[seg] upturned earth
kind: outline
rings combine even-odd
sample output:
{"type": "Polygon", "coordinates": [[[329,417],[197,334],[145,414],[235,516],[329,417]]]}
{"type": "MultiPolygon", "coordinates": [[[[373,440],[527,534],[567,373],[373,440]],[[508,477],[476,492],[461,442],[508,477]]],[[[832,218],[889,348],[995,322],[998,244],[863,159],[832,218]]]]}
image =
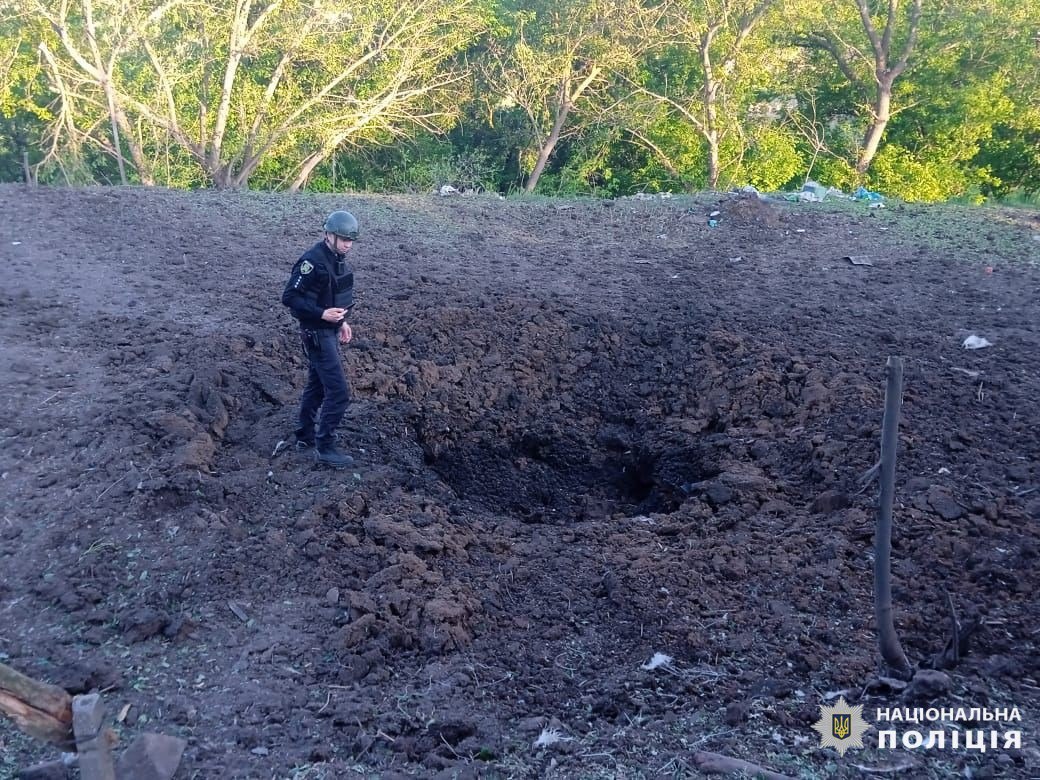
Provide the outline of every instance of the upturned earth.
{"type": "MultiPolygon", "coordinates": [[[[1040,214],[1027,211],[849,203],[802,204],[729,195],[603,201],[184,192],[137,188],[48,189],[0,186],[0,345],[0,662],[76,693],[101,690],[122,743],[151,730],[188,740],[178,778],[531,777],[580,778],[699,777],[703,750],[804,779],[900,770],[906,777],[1027,777],[1040,775],[1038,621],[1040,501],[1040,214]],[[340,435],[357,464],[344,472],[315,466],[312,455],[286,447],[306,369],[293,322],[278,300],[293,261],[318,237],[325,213],[343,207],[357,214],[355,338],[342,354],[356,396],[340,435]],[[878,481],[863,478],[878,459],[888,357],[905,361],[892,551],[896,631],[914,666],[934,666],[951,634],[950,604],[971,635],[943,690],[905,691],[880,666],[872,590],[878,481]],[[877,707],[1018,707],[1021,749],[878,750],[877,707]],[[867,747],[844,754],[822,747],[812,725],[839,694],[864,708],[867,747]],[[974,334],[992,346],[965,349],[974,334]]],[[[59,752],[22,735],[0,722],[0,778],[59,752]]]]}

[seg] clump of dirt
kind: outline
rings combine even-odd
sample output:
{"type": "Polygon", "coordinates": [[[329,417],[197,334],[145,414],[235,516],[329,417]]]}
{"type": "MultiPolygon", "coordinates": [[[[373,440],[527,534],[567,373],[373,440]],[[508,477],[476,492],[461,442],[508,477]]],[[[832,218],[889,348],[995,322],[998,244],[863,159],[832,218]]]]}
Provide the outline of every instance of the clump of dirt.
{"type": "MultiPolygon", "coordinates": [[[[0,253],[14,280],[1,294],[4,518],[0,523],[0,660],[75,691],[103,689],[125,736],[157,729],[189,739],[185,771],[208,777],[409,775],[424,776],[653,776],[689,772],[691,744],[788,773],[860,776],[851,761],[816,748],[820,705],[838,690],[867,708],[901,705],[893,689],[866,685],[878,672],[871,589],[876,488],[859,480],[877,461],[886,356],[906,360],[894,559],[898,624],[908,656],[926,665],[944,649],[948,600],[978,626],[943,704],[1036,709],[1037,428],[1039,380],[1026,357],[1038,348],[1037,272],[1025,229],[994,274],[899,232],[887,216],[727,196],[717,228],[688,217],[711,209],[710,200],[558,204],[471,199],[301,197],[115,189],[1,189],[0,253]],[[315,238],[326,211],[346,206],[359,215],[366,240],[356,245],[355,339],[343,353],[356,398],[340,435],[358,464],[346,472],[317,468],[311,454],[286,447],[305,370],[293,324],[277,300],[292,262],[315,238]],[[973,352],[960,347],[968,328],[996,345],[973,352]],[[840,258],[849,253],[875,257],[874,266],[851,267],[840,258]]],[[[1024,749],[995,756],[960,751],[906,756],[919,771],[1020,775],[1036,770],[1035,725],[1022,723],[1024,749]]],[[[47,753],[2,726],[3,772],[47,753]]],[[[888,759],[871,731],[859,763],[888,759]]]]}

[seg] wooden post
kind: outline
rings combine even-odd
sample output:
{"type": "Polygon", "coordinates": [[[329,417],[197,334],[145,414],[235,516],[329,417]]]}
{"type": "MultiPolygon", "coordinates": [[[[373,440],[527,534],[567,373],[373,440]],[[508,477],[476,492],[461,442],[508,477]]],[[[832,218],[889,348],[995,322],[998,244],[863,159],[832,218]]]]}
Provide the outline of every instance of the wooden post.
{"type": "Polygon", "coordinates": [[[0,711],[12,719],[18,728],[31,736],[54,744],[69,752],[74,747],[72,701],[68,693],[59,687],[34,680],[5,665],[0,662],[0,711]]]}
{"type": "Polygon", "coordinates": [[[894,625],[891,589],[891,543],[893,516],[895,469],[901,401],[903,366],[900,358],[889,357],[887,363],[887,382],[881,444],[880,469],[880,494],[875,545],[874,588],[875,598],[875,612],[881,655],[886,664],[899,675],[908,679],[912,671],[900,644],[894,625]]]}

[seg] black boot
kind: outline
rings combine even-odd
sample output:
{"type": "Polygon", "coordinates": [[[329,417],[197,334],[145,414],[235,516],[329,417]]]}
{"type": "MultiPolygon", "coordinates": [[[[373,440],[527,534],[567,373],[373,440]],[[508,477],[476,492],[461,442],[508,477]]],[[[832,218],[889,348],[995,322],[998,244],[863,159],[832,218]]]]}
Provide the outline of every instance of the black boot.
{"type": "Polygon", "coordinates": [[[349,455],[341,452],[332,444],[319,444],[316,451],[316,459],[318,463],[336,468],[346,468],[354,465],[354,459],[349,455]]]}
{"type": "Polygon", "coordinates": [[[295,448],[299,451],[309,450],[315,448],[315,431],[313,425],[307,426],[302,424],[294,430],[295,440],[295,448]]]}

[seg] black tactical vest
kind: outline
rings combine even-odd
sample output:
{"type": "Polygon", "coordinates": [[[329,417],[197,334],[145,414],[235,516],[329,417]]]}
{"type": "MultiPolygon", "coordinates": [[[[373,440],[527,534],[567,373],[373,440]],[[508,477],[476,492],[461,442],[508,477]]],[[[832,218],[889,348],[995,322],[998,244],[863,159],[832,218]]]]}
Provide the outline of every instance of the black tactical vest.
{"type": "Polygon", "coordinates": [[[335,259],[329,263],[331,275],[332,307],[348,309],[353,306],[354,275],[352,269],[344,259],[335,259]]]}

